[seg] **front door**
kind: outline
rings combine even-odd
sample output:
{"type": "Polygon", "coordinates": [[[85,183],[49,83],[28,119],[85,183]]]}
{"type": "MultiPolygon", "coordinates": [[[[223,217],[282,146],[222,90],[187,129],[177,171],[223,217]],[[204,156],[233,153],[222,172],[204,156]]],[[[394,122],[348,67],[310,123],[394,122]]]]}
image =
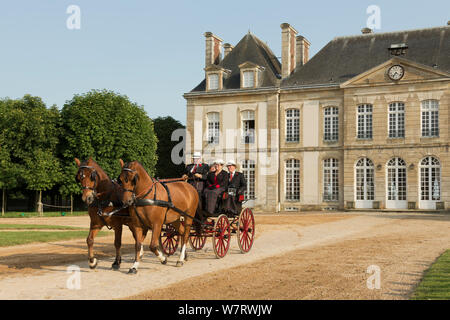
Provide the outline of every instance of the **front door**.
{"type": "Polygon", "coordinates": [[[407,192],[406,173],[406,164],[403,159],[399,158],[393,158],[388,162],[387,167],[387,182],[386,184],[387,188],[386,192],[387,192],[386,208],[397,209],[407,209],[407,200],[406,196],[407,192]]]}

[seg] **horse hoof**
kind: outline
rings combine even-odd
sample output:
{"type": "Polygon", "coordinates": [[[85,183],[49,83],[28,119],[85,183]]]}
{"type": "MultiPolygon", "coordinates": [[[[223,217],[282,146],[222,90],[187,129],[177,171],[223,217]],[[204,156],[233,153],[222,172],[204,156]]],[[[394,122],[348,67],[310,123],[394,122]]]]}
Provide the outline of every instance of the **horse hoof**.
{"type": "Polygon", "coordinates": [[[182,267],[184,264],[184,262],[182,261],[177,261],[176,266],[177,267],[182,267]]]}
{"type": "Polygon", "coordinates": [[[119,270],[120,269],[120,265],[118,264],[112,264],[112,269],[115,270],[119,270]]]}
{"type": "Polygon", "coordinates": [[[137,274],[137,269],[135,268],[130,268],[128,272],[128,274],[137,274]]]}
{"type": "Polygon", "coordinates": [[[95,257],[93,262],[89,262],[89,268],[91,269],[95,269],[98,263],[98,261],[95,257]]]}
{"type": "Polygon", "coordinates": [[[168,260],[167,256],[166,258],[165,256],[165,260],[161,262],[163,265],[166,265],[168,260]]]}

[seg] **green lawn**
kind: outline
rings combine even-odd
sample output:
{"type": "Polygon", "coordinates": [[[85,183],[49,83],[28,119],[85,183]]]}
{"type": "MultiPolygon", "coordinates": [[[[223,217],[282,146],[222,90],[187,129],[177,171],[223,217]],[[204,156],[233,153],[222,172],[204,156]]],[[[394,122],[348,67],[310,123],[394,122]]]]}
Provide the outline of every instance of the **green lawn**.
{"type": "Polygon", "coordinates": [[[0,224],[0,230],[21,229],[27,230],[30,229],[37,229],[58,230],[88,230],[85,228],[73,227],[69,226],[65,226],[47,225],[26,224],[0,224]]]}
{"type": "MultiPolygon", "coordinates": [[[[0,247],[19,245],[37,242],[46,242],[67,240],[74,239],[86,238],[88,234],[88,230],[81,230],[77,231],[25,231],[9,232],[5,231],[0,233],[0,247]]],[[[102,231],[98,233],[98,236],[105,236],[109,234],[108,232],[102,231]]]]}
{"type": "Polygon", "coordinates": [[[414,293],[411,298],[415,300],[450,300],[450,250],[445,251],[431,267],[425,272],[424,277],[414,293]]]}
{"type": "MultiPolygon", "coordinates": [[[[48,212],[44,212],[44,217],[50,217],[71,216],[79,216],[88,215],[87,211],[74,211],[71,215],[70,211],[50,211],[48,212]]],[[[36,212],[5,212],[5,215],[3,216],[0,215],[0,218],[24,218],[35,217],[39,217],[39,214],[36,212]]]]}

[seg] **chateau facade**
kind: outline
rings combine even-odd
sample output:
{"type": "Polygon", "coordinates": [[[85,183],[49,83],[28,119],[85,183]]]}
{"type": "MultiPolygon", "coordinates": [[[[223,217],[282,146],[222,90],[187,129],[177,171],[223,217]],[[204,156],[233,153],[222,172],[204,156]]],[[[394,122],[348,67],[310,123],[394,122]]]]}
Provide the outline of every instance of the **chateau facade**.
{"type": "Polygon", "coordinates": [[[450,112],[450,26],[388,33],[372,33],[370,29],[364,29],[361,35],[335,38],[309,60],[310,42],[286,22],[281,27],[282,49],[281,62],[268,46],[250,32],[234,47],[210,32],[205,33],[205,79],[190,92],[184,94],[187,104],[187,126],[186,161],[189,162],[193,152],[200,151],[207,162],[217,158],[234,159],[248,180],[247,205],[266,212],[313,210],[328,208],[345,209],[450,209],[450,112]]]}

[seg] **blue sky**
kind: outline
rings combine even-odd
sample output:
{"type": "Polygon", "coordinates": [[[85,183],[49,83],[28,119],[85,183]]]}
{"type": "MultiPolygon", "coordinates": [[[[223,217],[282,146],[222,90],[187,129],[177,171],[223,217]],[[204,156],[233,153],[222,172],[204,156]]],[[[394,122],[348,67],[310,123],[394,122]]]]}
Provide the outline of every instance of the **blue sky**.
{"type": "Polygon", "coordinates": [[[185,124],[185,101],[182,95],[197,85],[204,78],[204,31],[211,31],[234,46],[249,30],[268,44],[277,56],[281,56],[281,23],[288,22],[311,42],[311,54],[314,54],[336,36],[360,34],[369,16],[365,11],[371,4],[380,7],[381,29],[374,32],[384,32],[440,26],[445,25],[450,18],[450,1],[444,0],[412,1],[357,0],[351,1],[258,1],[232,0],[216,2],[199,0],[181,1],[95,0],[56,0],[10,1],[2,0],[0,4],[0,97],[18,98],[28,93],[42,97],[48,105],[56,104],[60,108],[76,94],[84,93],[92,89],[109,89],[128,96],[131,100],[143,106],[150,117],[170,115],[185,124]],[[81,8],[81,29],[69,30],[66,26],[66,21],[70,15],[65,12],[70,4],[81,8]]]}

